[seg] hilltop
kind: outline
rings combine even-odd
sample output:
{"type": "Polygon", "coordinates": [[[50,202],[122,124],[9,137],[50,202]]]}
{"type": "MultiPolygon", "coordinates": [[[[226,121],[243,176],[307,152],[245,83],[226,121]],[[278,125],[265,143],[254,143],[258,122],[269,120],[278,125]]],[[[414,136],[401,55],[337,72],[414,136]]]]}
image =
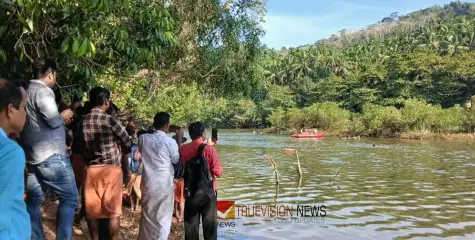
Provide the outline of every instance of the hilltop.
{"type": "MultiPolygon", "coordinates": [[[[474,126],[473,113],[466,112],[460,107],[470,101],[475,92],[475,4],[471,3],[454,2],[442,7],[436,6],[401,16],[395,13],[364,29],[356,31],[343,30],[329,38],[318,41],[314,44],[281,51],[268,50],[265,58],[261,61],[262,73],[266,80],[275,85],[268,96],[275,98],[274,110],[269,119],[272,125],[283,128],[298,129],[302,125],[309,125],[325,129],[332,129],[336,133],[371,135],[395,135],[410,131],[447,132],[473,132],[474,126]]],[[[472,107],[475,102],[473,97],[472,107]]]]}
{"type": "Polygon", "coordinates": [[[362,29],[355,29],[351,30],[343,29],[326,39],[317,40],[316,43],[297,47],[301,49],[304,49],[325,44],[331,44],[337,46],[342,46],[357,42],[364,42],[376,38],[386,37],[399,31],[410,31],[414,30],[418,27],[426,26],[436,21],[440,21],[452,19],[457,17],[464,16],[471,18],[475,17],[475,3],[462,2],[453,2],[444,6],[440,6],[438,5],[423,9],[404,15],[399,15],[399,13],[395,12],[384,18],[380,21],[362,29]]]}

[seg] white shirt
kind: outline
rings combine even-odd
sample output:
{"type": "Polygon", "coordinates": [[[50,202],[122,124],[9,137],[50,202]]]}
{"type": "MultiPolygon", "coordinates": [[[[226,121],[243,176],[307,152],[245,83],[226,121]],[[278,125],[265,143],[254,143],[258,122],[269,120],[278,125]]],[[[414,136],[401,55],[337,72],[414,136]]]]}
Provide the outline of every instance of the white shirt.
{"type": "Polygon", "coordinates": [[[157,131],[151,134],[144,134],[140,136],[139,143],[139,150],[144,168],[143,167],[143,172],[141,186],[142,194],[172,193],[174,189],[174,184],[173,180],[174,176],[174,169],[173,165],[179,161],[179,149],[177,143],[163,131],[157,131]]]}

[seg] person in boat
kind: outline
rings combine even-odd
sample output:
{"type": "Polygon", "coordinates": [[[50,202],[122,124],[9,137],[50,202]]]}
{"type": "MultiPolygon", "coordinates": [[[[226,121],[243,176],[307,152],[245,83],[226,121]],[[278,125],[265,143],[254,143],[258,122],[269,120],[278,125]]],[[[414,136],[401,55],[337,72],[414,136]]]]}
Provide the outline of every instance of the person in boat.
{"type": "Polygon", "coordinates": [[[306,129],[302,126],[299,133],[297,134],[313,134],[314,133],[313,130],[306,129]]]}
{"type": "Polygon", "coordinates": [[[300,128],[300,132],[299,130],[298,134],[304,134],[305,132],[304,125],[301,125],[300,128]]]}
{"type": "Polygon", "coordinates": [[[300,132],[298,133],[301,134],[313,134],[311,135],[315,134],[315,135],[319,134],[318,129],[314,128],[316,129],[307,129],[301,128],[300,132]]]}

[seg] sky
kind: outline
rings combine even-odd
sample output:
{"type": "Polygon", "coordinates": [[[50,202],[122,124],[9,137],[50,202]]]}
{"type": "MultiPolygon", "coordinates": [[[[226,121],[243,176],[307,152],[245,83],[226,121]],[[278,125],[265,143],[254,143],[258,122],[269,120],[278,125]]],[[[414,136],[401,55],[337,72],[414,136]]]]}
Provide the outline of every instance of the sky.
{"type": "Polygon", "coordinates": [[[353,30],[360,29],[377,22],[388,16],[393,12],[397,12],[402,15],[435,5],[444,5],[450,3],[452,0],[324,0],[267,0],[267,13],[264,19],[266,21],[262,25],[266,33],[262,40],[268,47],[279,49],[282,47],[295,47],[313,43],[320,39],[328,37],[342,29],[353,30]]]}

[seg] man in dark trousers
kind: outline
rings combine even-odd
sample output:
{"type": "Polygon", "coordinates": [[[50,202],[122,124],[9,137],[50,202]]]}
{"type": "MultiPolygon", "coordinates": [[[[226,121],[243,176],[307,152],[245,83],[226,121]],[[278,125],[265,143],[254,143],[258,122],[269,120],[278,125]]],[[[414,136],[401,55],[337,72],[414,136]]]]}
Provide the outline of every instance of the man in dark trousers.
{"type": "MultiPolygon", "coordinates": [[[[199,209],[189,205],[189,202],[185,200],[185,211],[184,215],[185,225],[185,240],[199,240],[199,229],[200,219],[202,219],[204,240],[212,240],[217,239],[217,196],[215,195],[212,200],[204,204],[199,209]]],[[[187,162],[196,156],[200,147],[204,142],[206,138],[205,125],[201,122],[194,122],[189,125],[189,132],[192,142],[181,147],[180,152],[180,156],[185,170],[187,162]]],[[[213,186],[214,191],[217,191],[216,182],[216,177],[220,177],[223,172],[219,156],[215,148],[213,147],[214,143],[208,140],[208,144],[204,147],[202,155],[207,161],[209,170],[212,176],[213,186]]]]}

